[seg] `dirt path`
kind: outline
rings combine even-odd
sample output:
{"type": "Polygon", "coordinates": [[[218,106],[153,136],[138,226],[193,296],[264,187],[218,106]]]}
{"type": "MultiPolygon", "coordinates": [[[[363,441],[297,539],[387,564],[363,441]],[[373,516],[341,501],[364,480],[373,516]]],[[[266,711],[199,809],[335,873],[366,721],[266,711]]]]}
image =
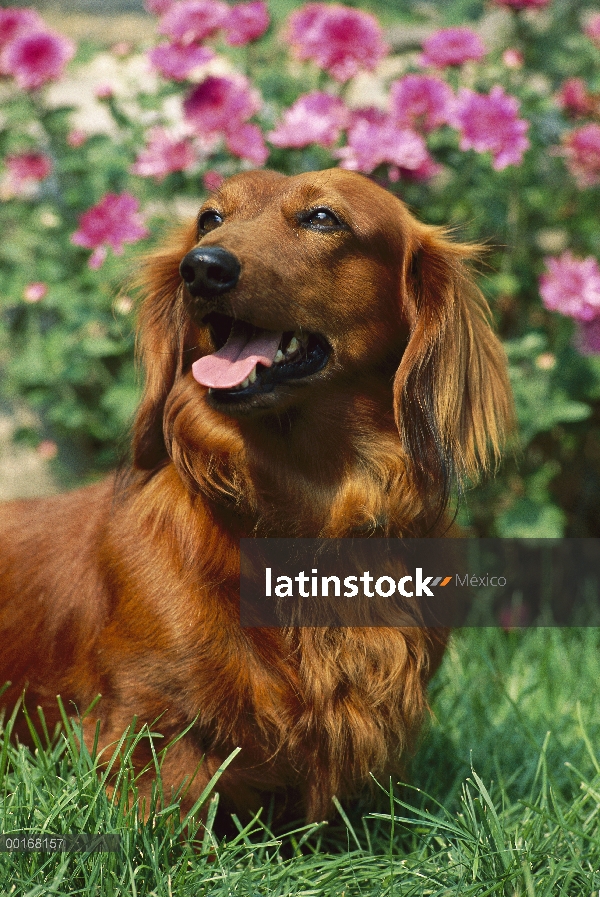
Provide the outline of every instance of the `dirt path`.
{"type": "Polygon", "coordinates": [[[57,492],[58,488],[53,477],[49,461],[38,451],[14,443],[12,438],[16,425],[15,417],[0,412],[0,501],[14,498],[39,497],[57,492]]]}
{"type": "Polygon", "coordinates": [[[132,13],[121,13],[98,15],[81,12],[67,14],[57,6],[42,10],[45,21],[62,33],[77,41],[88,39],[96,41],[108,47],[122,41],[128,41],[137,46],[146,43],[150,43],[156,36],[156,20],[148,15],[132,13]]]}

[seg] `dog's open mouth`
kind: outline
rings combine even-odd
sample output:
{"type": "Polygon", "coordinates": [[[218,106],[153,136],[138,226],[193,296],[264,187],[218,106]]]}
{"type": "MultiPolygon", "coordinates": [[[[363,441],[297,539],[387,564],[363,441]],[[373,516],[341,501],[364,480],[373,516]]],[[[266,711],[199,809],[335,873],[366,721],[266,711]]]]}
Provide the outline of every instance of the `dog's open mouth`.
{"type": "Polygon", "coordinates": [[[210,329],[212,339],[217,347],[216,351],[197,360],[192,367],[192,373],[197,382],[208,387],[211,395],[221,401],[237,401],[248,397],[270,392],[283,382],[302,379],[321,370],[329,359],[331,348],[326,339],[319,334],[307,333],[301,330],[279,332],[257,327],[249,323],[213,312],[203,319],[210,329]]]}

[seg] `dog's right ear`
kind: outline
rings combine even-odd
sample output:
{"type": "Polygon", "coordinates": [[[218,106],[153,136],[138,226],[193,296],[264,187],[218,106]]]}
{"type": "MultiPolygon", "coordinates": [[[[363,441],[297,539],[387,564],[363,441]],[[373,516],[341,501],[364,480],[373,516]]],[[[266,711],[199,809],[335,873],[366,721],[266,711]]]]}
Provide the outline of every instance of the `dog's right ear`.
{"type": "Polygon", "coordinates": [[[503,348],[492,328],[489,309],[466,263],[477,248],[450,241],[440,229],[417,224],[415,244],[408,262],[405,303],[412,319],[411,334],[394,383],[396,420],[406,453],[411,479],[429,507],[442,514],[453,487],[475,479],[480,472],[493,468],[498,461],[505,438],[514,428],[513,403],[503,348]]]}
{"type": "Polygon", "coordinates": [[[176,230],[167,240],[167,248],[149,255],[143,260],[139,276],[133,278],[134,285],[142,295],[136,338],[136,358],[145,375],[144,389],[133,427],[133,458],[135,467],[142,470],[153,470],[167,461],[168,455],[163,432],[163,419],[165,403],[181,365],[187,318],[183,305],[180,300],[183,284],[179,270],[180,261],[195,243],[195,227],[176,230]]]}

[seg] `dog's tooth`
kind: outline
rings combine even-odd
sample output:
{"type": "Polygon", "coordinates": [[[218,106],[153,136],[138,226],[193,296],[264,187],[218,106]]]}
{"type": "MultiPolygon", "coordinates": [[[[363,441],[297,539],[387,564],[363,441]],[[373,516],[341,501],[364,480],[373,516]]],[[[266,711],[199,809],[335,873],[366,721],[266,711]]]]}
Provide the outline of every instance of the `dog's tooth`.
{"type": "Polygon", "coordinates": [[[251,384],[255,382],[257,378],[257,372],[256,367],[254,367],[249,375],[247,379],[251,384]]]}
{"type": "Polygon", "coordinates": [[[247,387],[250,385],[250,381],[248,377],[244,379],[240,385],[240,389],[241,387],[242,389],[247,387]]]}
{"type": "Polygon", "coordinates": [[[295,352],[296,352],[299,347],[299,343],[295,335],[290,341],[286,351],[286,355],[290,355],[295,352]]]}
{"type": "Polygon", "coordinates": [[[275,355],[274,360],[275,363],[278,363],[284,360],[285,357],[283,352],[279,349],[278,349],[275,355]]]}

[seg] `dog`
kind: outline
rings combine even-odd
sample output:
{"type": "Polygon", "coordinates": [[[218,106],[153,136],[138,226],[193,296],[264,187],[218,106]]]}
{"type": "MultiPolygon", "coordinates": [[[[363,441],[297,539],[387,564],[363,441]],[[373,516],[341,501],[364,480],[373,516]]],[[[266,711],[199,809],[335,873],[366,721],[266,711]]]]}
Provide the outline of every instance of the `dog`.
{"type": "MultiPolygon", "coordinates": [[[[334,169],[288,176],[262,169],[232,176],[205,201],[193,226],[179,230],[142,265],[138,347],[145,370],[145,387],[133,428],[131,467],[121,476],[57,497],[6,503],[0,516],[0,680],[13,683],[1,700],[10,707],[24,691],[27,707],[42,706],[49,727],[59,721],[56,696],[81,713],[101,694],[83,726],[90,746],[99,720],[99,750],[115,744],[135,716],[172,743],[162,762],[164,793],[174,793],[184,784],[182,808],[191,807],[230,752],[242,748],[216,785],[225,807],[246,815],[275,798],[312,822],[331,815],[333,799],[357,795],[370,776],[394,773],[413,743],[426,709],[426,684],[443,657],[448,631],[415,627],[241,628],[239,617],[239,540],[243,537],[413,537],[445,535],[449,526],[448,504],[453,488],[495,465],[512,415],[504,354],[467,264],[473,248],[451,241],[443,230],[419,223],[398,198],[360,173],[334,169]]],[[[142,740],[134,759],[139,770],[153,758],[142,740]]],[[[140,777],[140,798],[150,795],[152,775],[140,777]]],[[[27,724],[19,722],[16,735],[27,739],[27,724]]]]}

